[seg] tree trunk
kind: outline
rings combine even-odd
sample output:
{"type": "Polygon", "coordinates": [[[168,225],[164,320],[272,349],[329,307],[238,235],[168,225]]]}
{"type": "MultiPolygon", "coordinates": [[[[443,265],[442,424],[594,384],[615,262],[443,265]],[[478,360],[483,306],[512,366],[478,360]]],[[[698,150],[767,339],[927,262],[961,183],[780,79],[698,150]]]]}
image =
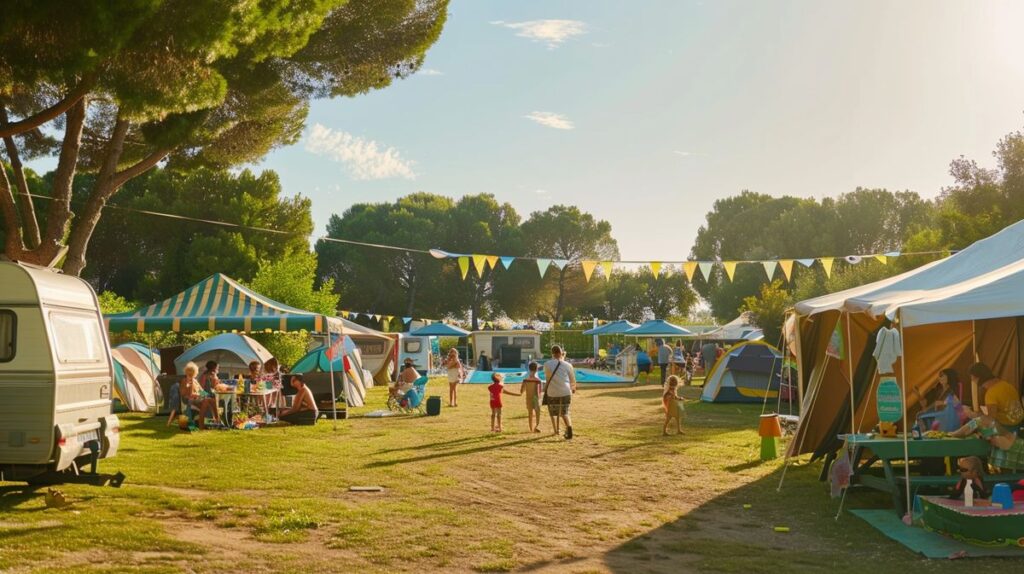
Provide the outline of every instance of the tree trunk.
{"type": "Polygon", "coordinates": [[[565,269],[559,269],[558,290],[558,294],[556,300],[555,316],[553,322],[558,323],[562,320],[564,300],[565,280],[565,269]]]}
{"type": "MultiPolygon", "coordinates": [[[[21,233],[24,246],[29,249],[35,249],[40,243],[40,232],[34,209],[34,203],[29,191],[22,164],[15,140],[11,135],[3,139],[11,164],[16,186],[19,192],[20,200],[16,202],[21,209],[21,233]]],[[[9,121],[5,108],[0,105],[0,127],[8,125],[9,121]]]]}
{"type": "Polygon", "coordinates": [[[89,242],[102,214],[103,209],[110,197],[114,195],[126,181],[143,173],[161,161],[171,150],[158,149],[142,160],[120,172],[116,171],[123,149],[124,140],[128,130],[128,122],[119,115],[109,141],[102,165],[85,208],[81,215],[75,220],[68,242],[69,251],[62,270],[66,274],[79,276],[86,266],[86,254],[89,242]]]}
{"type": "Polygon", "coordinates": [[[409,284],[410,286],[407,295],[407,299],[406,316],[412,317],[415,306],[415,302],[417,293],[418,279],[418,274],[413,273],[409,284]]]}
{"type": "Polygon", "coordinates": [[[31,131],[63,114],[82,101],[93,86],[95,77],[91,76],[82,79],[77,87],[61,100],[54,105],[19,121],[0,126],[0,139],[31,131]]]}
{"type": "Polygon", "coordinates": [[[39,264],[48,264],[56,256],[64,242],[71,216],[71,203],[72,188],[81,142],[81,137],[84,126],[87,103],[86,98],[81,98],[66,113],[65,133],[52,185],[51,194],[53,198],[50,203],[46,228],[42,235],[40,244],[36,251],[39,264]]]}
{"type": "Polygon", "coordinates": [[[16,206],[7,175],[6,169],[0,164],[0,209],[3,215],[5,236],[4,245],[4,250],[7,257],[13,260],[20,260],[24,252],[24,244],[21,236],[16,206]]]}

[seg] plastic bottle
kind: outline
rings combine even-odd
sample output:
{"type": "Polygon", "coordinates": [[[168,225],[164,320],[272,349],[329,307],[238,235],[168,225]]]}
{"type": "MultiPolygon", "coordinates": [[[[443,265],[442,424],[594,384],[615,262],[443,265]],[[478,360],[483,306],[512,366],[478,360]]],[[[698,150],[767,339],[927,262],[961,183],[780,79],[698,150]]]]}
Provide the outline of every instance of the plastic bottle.
{"type": "Polygon", "coordinates": [[[973,480],[968,480],[965,486],[964,491],[964,507],[974,507],[974,493],[973,480]]]}
{"type": "Polygon", "coordinates": [[[244,389],[243,384],[244,386],[244,380],[242,374],[238,374],[236,380],[236,388],[235,390],[236,394],[242,394],[244,389]]]}

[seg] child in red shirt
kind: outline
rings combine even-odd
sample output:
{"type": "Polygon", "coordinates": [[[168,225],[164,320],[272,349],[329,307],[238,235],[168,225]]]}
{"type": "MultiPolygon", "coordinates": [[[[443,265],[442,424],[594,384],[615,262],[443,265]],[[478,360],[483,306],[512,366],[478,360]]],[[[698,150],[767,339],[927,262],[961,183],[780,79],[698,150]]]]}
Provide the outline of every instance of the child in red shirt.
{"type": "Polygon", "coordinates": [[[491,427],[492,432],[502,432],[502,393],[504,392],[503,375],[496,372],[492,374],[492,384],[487,387],[490,394],[491,420],[491,427]]]}

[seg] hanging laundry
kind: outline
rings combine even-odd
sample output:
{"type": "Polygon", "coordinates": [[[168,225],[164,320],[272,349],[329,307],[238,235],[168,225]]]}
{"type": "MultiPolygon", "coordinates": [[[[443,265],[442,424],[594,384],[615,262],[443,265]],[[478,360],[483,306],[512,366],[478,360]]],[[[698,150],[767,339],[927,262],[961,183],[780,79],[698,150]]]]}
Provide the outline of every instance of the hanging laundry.
{"type": "Polygon", "coordinates": [[[873,355],[877,363],[879,374],[888,374],[893,373],[893,365],[902,355],[902,343],[898,329],[882,327],[880,328],[876,337],[876,344],[873,355]]]}

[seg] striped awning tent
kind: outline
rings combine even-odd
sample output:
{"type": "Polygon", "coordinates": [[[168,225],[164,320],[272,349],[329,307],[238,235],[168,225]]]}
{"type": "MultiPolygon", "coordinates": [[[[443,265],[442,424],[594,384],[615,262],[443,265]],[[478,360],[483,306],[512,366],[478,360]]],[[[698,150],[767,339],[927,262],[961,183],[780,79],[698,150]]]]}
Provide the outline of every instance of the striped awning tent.
{"type": "Polygon", "coordinates": [[[205,330],[250,332],[255,331],[298,331],[346,333],[342,319],[295,308],[270,299],[247,288],[225,275],[217,273],[174,296],[135,311],[109,315],[104,318],[110,332],[199,331],[205,330]]]}

